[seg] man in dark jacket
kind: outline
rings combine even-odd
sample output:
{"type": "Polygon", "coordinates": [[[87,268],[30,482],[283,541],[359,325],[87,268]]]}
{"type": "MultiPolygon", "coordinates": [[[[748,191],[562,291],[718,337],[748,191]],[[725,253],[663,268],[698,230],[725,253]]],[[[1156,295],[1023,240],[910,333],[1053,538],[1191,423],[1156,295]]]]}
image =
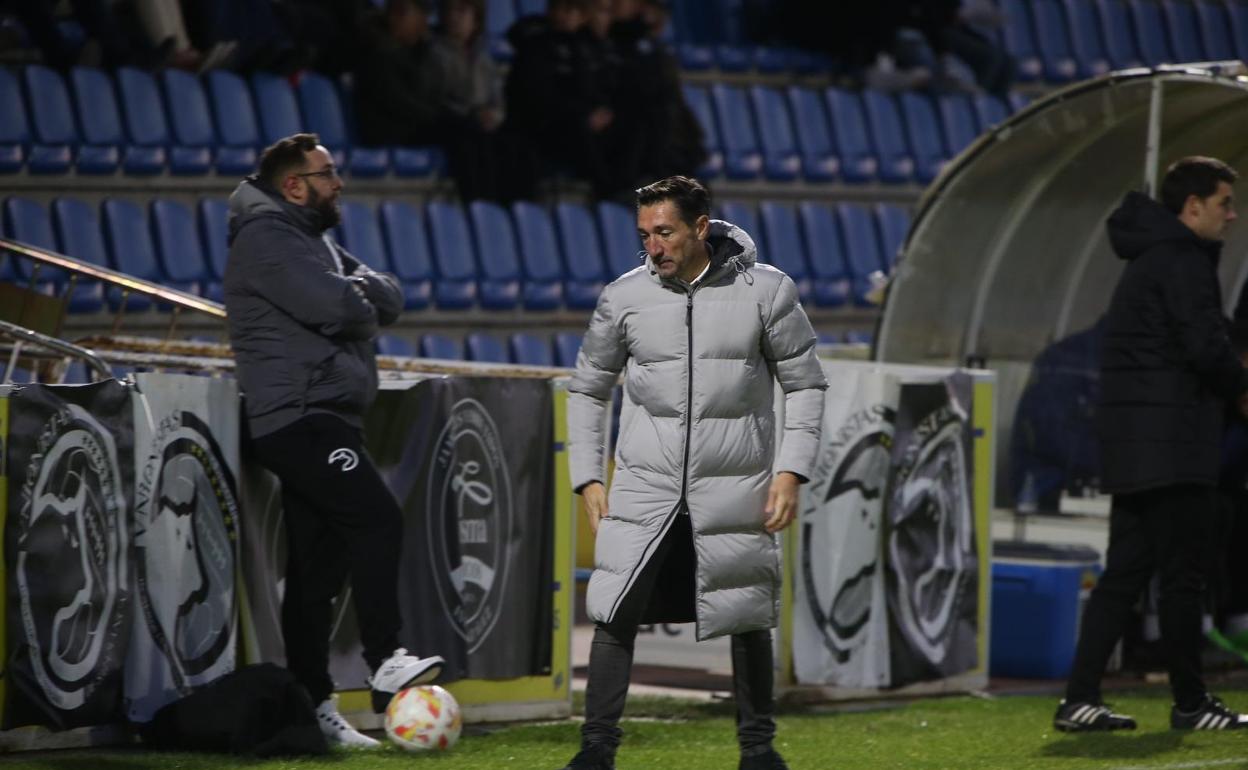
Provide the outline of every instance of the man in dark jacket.
{"type": "Polygon", "coordinates": [[[447,136],[446,113],[439,100],[438,70],[433,57],[433,38],[428,23],[427,0],[387,0],[385,7],[385,28],[372,31],[372,40],[361,53],[354,74],[354,96],[361,142],[369,146],[439,144],[447,136]]]}
{"type": "Polygon", "coordinates": [[[400,622],[397,593],[401,511],[363,446],[362,416],[376,394],[377,378],[372,342],[380,326],[397,320],[403,300],[395,278],[371,270],[335,243],[327,231],[339,221],[339,199],[343,185],[330,155],[314,134],[295,134],[264,150],[257,175],[244,180],[231,196],[229,222],[230,251],[223,283],[229,328],[254,456],[281,480],[288,555],[281,623],[289,668],[317,704],[318,723],[331,743],[371,748],[379,743],[353,729],[336,710],[328,664],[333,602],[349,574],[375,708],[382,710],[392,694],[412,684],[433,680],[442,669],[441,657],[418,658],[397,647],[400,622]]]}
{"type": "Polygon", "coordinates": [[[1133,604],[1155,571],[1160,577],[1160,622],[1174,700],[1170,722],[1173,729],[1230,729],[1248,727],[1248,716],[1235,713],[1207,692],[1201,675],[1202,603],[1206,559],[1218,516],[1216,494],[1225,407],[1233,403],[1244,412],[1248,376],[1231,346],[1223,316],[1217,268],[1224,228],[1235,219],[1232,186],[1238,176],[1230,167],[1212,158],[1188,157],[1171,166],[1162,182],[1160,203],[1133,191],[1108,219],[1111,247],[1127,264],[1114,293],[1105,320],[1097,426],[1101,447],[1102,487],[1113,495],[1106,569],[1089,599],[1067,692],[1054,717],[1055,728],[1065,731],[1134,729],[1135,720],[1110,710],[1101,700],[1100,681],[1112,650],[1123,634],[1133,604]]]}

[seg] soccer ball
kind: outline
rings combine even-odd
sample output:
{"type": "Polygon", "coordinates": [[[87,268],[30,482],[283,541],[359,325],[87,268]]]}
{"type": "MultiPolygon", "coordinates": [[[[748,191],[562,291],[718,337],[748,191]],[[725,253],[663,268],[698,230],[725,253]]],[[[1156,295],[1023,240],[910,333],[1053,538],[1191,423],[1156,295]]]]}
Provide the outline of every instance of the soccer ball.
{"type": "Polygon", "coordinates": [[[454,697],[444,688],[434,685],[424,685],[401,690],[391,699],[385,713],[385,729],[388,736],[396,744],[407,751],[447,750],[454,746],[460,735],[462,727],[462,719],[459,706],[454,697]]]}

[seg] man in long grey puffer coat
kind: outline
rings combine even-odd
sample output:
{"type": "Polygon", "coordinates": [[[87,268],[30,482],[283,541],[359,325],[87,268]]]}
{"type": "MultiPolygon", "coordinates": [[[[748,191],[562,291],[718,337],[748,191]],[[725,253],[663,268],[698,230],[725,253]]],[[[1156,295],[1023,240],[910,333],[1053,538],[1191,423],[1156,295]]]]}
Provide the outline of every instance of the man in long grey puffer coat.
{"type": "Polygon", "coordinates": [[[645,263],[604,288],[585,337],[569,394],[569,425],[572,483],[583,499],[596,538],[595,569],[588,587],[588,613],[597,625],[592,646],[581,749],[565,770],[613,770],[636,633],[640,622],[696,622],[698,641],[731,633],[741,770],[778,770],[787,767],[773,747],[773,668],[770,632],[779,619],[780,555],[774,537],[795,515],[799,485],[808,479],[818,443],[826,383],[815,355],[815,336],[792,281],[781,271],[757,262],[752,238],[737,226],[709,218],[710,195],[697,180],[673,176],[638,190],[638,228],[646,254],[645,263]],[[613,388],[624,371],[624,398],[610,498],[605,490],[605,420],[613,388]],[[773,396],[776,381],[785,393],[785,422],[780,451],[776,456],[773,396]]]}

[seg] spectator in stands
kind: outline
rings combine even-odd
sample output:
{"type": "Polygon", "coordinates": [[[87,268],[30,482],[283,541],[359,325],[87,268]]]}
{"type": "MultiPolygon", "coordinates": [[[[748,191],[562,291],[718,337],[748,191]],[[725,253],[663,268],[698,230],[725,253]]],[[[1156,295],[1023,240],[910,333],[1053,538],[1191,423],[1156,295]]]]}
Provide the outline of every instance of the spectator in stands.
{"type": "Polygon", "coordinates": [[[1113,494],[1106,568],[1088,602],[1066,695],[1054,715],[1054,727],[1066,731],[1134,729],[1136,722],[1104,705],[1099,687],[1106,665],[1127,624],[1131,609],[1155,571],[1160,574],[1160,622],[1174,701],[1169,720],[1173,729],[1234,729],[1248,727],[1248,716],[1233,712],[1207,691],[1201,675],[1202,597],[1208,576],[1206,567],[1219,513],[1215,493],[1227,405],[1248,414],[1248,375],[1228,340],[1216,267],[1226,227],[1235,219],[1232,187],[1238,176],[1229,166],[1213,158],[1189,157],[1172,164],[1161,185],[1160,202],[1132,191],[1107,222],[1112,249],[1127,263],[1107,309],[1101,352],[1101,392],[1096,424],[1101,445],[1101,485],[1113,494]]]}
{"type": "Polygon", "coordinates": [[[774,534],[792,522],[801,484],[809,478],[819,440],[826,382],[814,353],[816,339],[791,280],[776,268],[757,265],[754,240],[735,225],[709,219],[710,195],[697,180],[673,176],[637,190],[637,224],[647,256],[644,269],[630,272],[604,288],[586,334],[569,391],[569,425],[572,483],[583,499],[595,540],[595,569],[588,587],[587,610],[596,625],[591,651],[581,749],[564,770],[612,770],[621,735],[618,723],[624,708],[638,623],[698,621],[699,640],[731,634],[741,770],[785,770],[786,764],[772,746],[775,730],[770,629],[778,622],[780,576],[774,534]],[[611,497],[603,486],[606,437],[601,427],[621,372],[627,380],[611,497]],[[785,392],[785,428],[779,458],[773,458],[773,390],[777,380],[785,392]],[[747,315],[759,323],[740,323],[747,315]]]}
{"type": "Polygon", "coordinates": [[[3,0],[0,7],[10,9],[23,25],[41,54],[44,62],[54,68],[66,70],[78,64],[111,68],[123,66],[156,67],[176,62],[174,41],[161,41],[161,45],[149,45],[133,15],[122,15],[110,0],[72,0],[73,20],[77,21],[86,36],[86,43],[66,34],[58,21],[57,4],[41,0],[3,0]]]}
{"type": "Polygon", "coordinates": [[[433,37],[429,26],[427,0],[386,0],[384,27],[375,31],[369,44],[364,48],[354,76],[354,94],[360,137],[363,144],[370,146],[406,145],[411,146],[434,144],[441,139],[440,87],[433,55],[433,37]]]}
{"type": "Polygon", "coordinates": [[[373,343],[379,327],[397,320],[404,303],[395,277],[368,269],[334,242],[328,232],[338,221],[342,184],[331,156],[314,134],[294,134],[264,150],[257,175],[245,179],[230,197],[229,233],[230,251],[223,281],[230,337],[244,400],[252,453],[280,479],[289,553],[281,618],[288,666],[317,705],[318,724],[331,743],[371,748],[379,743],[353,729],[338,713],[328,666],[333,604],[349,574],[375,709],[380,712],[397,690],[435,678],[443,665],[442,657],[418,658],[397,647],[400,619],[397,592],[402,520],[400,507],[365,450],[361,421],[378,388],[373,343]]]}
{"type": "Polygon", "coordinates": [[[640,173],[645,178],[662,178],[675,175],[693,175],[706,161],[705,139],[700,124],[685,101],[681,88],[679,62],[662,39],[670,18],[670,11],[665,0],[616,0],[610,34],[621,61],[620,88],[617,93],[617,113],[634,112],[638,135],[642,137],[640,173]]]}
{"type": "Polygon", "coordinates": [[[587,46],[587,36],[581,31],[587,20],[587,0],[550,0],[546,15],[520,18],[507,33],[515,53],[505,88],[508,121],[512,130],[535,147],[541,157],[556,169],[567,169],[590,183],[596,196],[606,199],[630,189],[634,181],[629,170],[619,171],[613,142],[618,134],[611,131],[616,118],[606,86],[595,78],[601,72],[593,63],[595,55],[587,46]]]}
{"type": "Polygon", "coordinates": [[[526,143],[515,140],[511,133],[503,130],[504,110],[501,73],[483,45],[484,0],[446,0],[442,7],[440,33],[433,44],[432,57],[438,96],[440,141],[446,149],[451,169],[461,197],[466,201],[481,199],[508,202],[533,196],[534,164],[526,143]]]}

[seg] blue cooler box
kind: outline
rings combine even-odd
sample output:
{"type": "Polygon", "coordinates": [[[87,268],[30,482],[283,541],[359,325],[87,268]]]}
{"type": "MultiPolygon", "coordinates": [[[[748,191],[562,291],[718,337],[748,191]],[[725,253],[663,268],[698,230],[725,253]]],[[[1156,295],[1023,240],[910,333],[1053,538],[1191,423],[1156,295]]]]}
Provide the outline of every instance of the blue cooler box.
{"type": "Polygon", "coordinates": [[[1067,677],[1072,666],[1083,603],[1100,573],[1099,556],[1096,550],[1086,546],[1045,544],[1010,541],[994,541],[992,567],[990,672],[992,676],[1057,679],[1067,677]]]}

